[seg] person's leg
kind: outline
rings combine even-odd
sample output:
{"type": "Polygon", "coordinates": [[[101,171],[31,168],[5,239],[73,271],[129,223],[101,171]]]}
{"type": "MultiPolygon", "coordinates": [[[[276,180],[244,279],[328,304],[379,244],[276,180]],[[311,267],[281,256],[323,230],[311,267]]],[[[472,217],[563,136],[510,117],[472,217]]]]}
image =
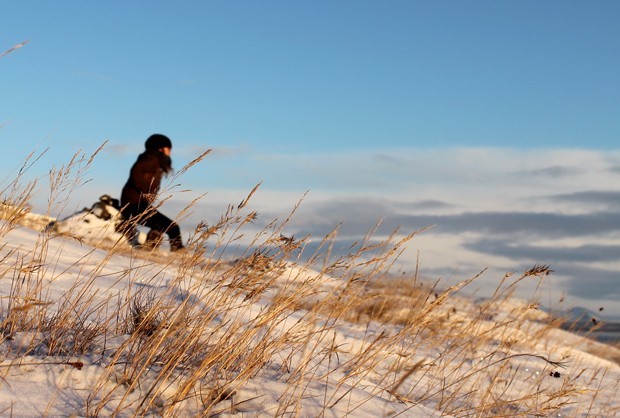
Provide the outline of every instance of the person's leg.
{"type": "Polygon", "coordinates": [[[131,204],[121,208],[122,220],[117,224],[116,231],[123,234],[128,241],[132,244],[135,237],[136,236],[138,221],[144,209],[135,204],[131,204]]]}
{"type": "Polygon", "coordinates": [[[127,240],[132,244],[136,235],[138,225],[145,225],[147,219],[157,211],[147,204],[128,204],[120,209],[123,220],[117,225],[116,231],[124,234],[127,240]]]}
{"type": "Polygon", "coordinates": [[[151,229],[148,233],[146,239],[146,240],[143,245],[144,246],[148,248],[158,248],[163,240],[163,233],[157,230],[153,229],[151,229]]]}
{"type": "Polygon", "coordinates": [[[158,211],[155,211],[145,219],[144,225],[156,231],[164,232],[169,236],[170,248],[173,252],[183,248],[180,227],[173,221],[158,211]]]}

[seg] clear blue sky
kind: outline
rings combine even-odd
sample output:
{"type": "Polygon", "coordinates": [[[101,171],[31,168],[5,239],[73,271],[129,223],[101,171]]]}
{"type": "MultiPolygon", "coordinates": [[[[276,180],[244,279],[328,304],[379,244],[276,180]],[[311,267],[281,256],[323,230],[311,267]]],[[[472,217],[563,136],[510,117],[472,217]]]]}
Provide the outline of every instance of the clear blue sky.
{"type": "Polygon", "coordinates": [[[88,3],[80,1],[2,1],[1,49],[5,50],[22,41],[31,40],[27,47],[1,59],[3,140],[26,144],[41,142],[82,145],[106,138],[114,142],[134,141],[152,131],[164,132],[180,143],[201,143],[210,147],[242,145],[279,151],[415,146],[546,146],[614,148],[620,133],[620,24],[620,4],[616,1],[360,1],[312,2],[268,1],[115,1],[88,3]]]}
{"type": "MultiPolygon", "coordinates": [[[[52,163],[65,163],[76,150],[93,151],[106,139],[109,143],[92,168],[93,186],[85,196],[119,193],[128,171],[148,134],[162,132],[174,140],[173,158],[178,168],[209,147],[214,154],[184,178],[182,186],[201,191],[247,190],[263,179],[263,190],[289,194],[294,199],[309,189],[322,203],[310,201],[299,230],[313,231],[341,217],[354,216],[356,221],[389,216],[411,230],[435,223],[440,231],[471,239],[450,244],[422,243],[422,261],[432,265],[432,258],[456,260],[464,274],[488,263],[504,270],[532,262],[565,263],[563,281],[583,291],[579,280],[566,271],[580,271],[580,277],[597,277],[610,289],[618,289],[620,238],[617,204],[620,199],[620,1],[608,1],[178,1],[19,1],[1,1],[0,53],[24,41],[31,42],[0,59],[0,113],[3,178],[11,178],[28,152],[51,148],[39,166],[42,176],[52,163]],[[472,210],[497,223],[476,240],[467,228],[472,210]],[[537,237],[538,223],[556,225],[553,236],[537,237]],[[511,244],[502,255],[488,240],[499,238],[511,244]],[[574,227],[594,220],[601,223],[592,234],[574,227]],[[527,218],[539,212],[570,217],[555,220],[527,218]],[[419,213],[457,218],[409,218],[419,213]],[[463,251],[441,256],[438,247],[463,251]],[[583,257],[561,257],[583,249],[583,257]],[[594,216],[578,220],[569,216],[594,216]]],[[[278,204],[273,196],[258,202],[272,209],[278,204]]],[[[230,197],[212,192],[207,202],[230,197]]]]}

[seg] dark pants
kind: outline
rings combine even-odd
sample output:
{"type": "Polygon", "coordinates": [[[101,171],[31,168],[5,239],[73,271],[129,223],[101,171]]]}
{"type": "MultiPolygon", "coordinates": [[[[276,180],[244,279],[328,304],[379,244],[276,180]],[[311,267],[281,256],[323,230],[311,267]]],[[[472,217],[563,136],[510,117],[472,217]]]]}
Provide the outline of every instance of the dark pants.
{"type": "Polygon", "coordinates": [[[124,219],[118,231],[124,233],[127,238],[131,239],[135,233],[136,225],[142,225],[162,234],[165,233],[169,236],[170,247],[172,251],[177,250],[183,247],[180,228],[176,223],[149,205],[139,204],[130,204],[120,209],[124,219]]]}

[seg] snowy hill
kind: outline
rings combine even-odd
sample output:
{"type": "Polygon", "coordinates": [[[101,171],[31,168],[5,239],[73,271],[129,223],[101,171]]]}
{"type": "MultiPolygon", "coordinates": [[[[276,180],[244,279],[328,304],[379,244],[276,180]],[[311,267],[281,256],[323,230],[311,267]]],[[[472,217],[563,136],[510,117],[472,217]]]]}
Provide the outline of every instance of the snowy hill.
{"type": "MultiPolygon", "coordinates": [[[[615,416],[620,410],[619,388],[620,376],[620,351],[555,327],[533,301],[513,300],[509,290],[481,304],[458,296],[456,287],[443,292],[411,279],[386,279],[384,273],[387,258],[369,261],[347,256],[318,268],[286,262],[284,256],[299,243],[281,237],[276,228],[264,241],[263,251],[249,253],[234,262],[220,258],[217,251],[206,254],[198,239],[193,250],[179,257],[137,253],[109,242],[103,246],[20,226],[14,222],[0,221],[0,285],[2,332],[0,342],[0,410],[3,415],[20,416],[289,416],[508,416],[615,416]]],[[[205,227],[203,239],[216,240],[216,249],[229,243],[222,238],[227,227],[221,225],[218,236],[205,227]]],[[[30,227],[50,220],[29,215],[30,227]]],[[[523,273],[528,280],[537,280],[537,270],[523,273]]]]}

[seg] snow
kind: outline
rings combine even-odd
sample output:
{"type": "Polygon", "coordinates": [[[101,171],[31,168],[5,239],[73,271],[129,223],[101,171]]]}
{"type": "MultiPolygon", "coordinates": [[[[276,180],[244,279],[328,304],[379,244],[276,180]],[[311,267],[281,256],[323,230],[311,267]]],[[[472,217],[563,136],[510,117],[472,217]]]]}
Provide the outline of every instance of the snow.
{"type": "MultiPolygon", "coordinates": [[[[620,378],[620,350],[547,325],[548,315],[531,307],[531,302],[507,298],[483,304],[453,294],[416,319],[416,327],[374,321],[348,322],[313,310],[286,307],[288,295],[299,295],[309,306],[344,292],[345,280],[308,267],[286,262],[273,277],[265,273],[261,287],[247,279],[253,274],[231,275],[237,264],[229,262],[189,264],[180,258],[114,250],[120,239],[95,217],[89,220],[89,231],[77,239],[1,222],[0,227],[0,285],[2,332],[0,348],[0,415],[19,416],[145,415],[150,416],[216,414],[220,416],[351,416],[362,417],[399,416],[425,417],[509,414],[555,416],[612,416],[620,412],[620,399],[617,395],[620,378]],[[127,374],[131,367],[130,344],[150,343],[132,354],[137,358],[158,340],[134,336],[115,322],[141,294],[164,299],[160,314],[187,312],[188,326],[177,333],[187,332],[198,323],[202,325],[204,352],[191,352],[197,359],[179,359],[164,385],[160,372],[168,365],[152,362],[134,383],[127,374]],[[183,377],[192,374],[194,366],[208,371],[188,391],[182,392],[183,377]],[[233,394],[213,400],[214,387],[223,382],[233,394]],[[71,346],[91,329],[95,331],[86,348],[71,346]],[[207,370],[203,357],[218,359],[207,370]],[[204,387],[210,388],[209,396],[201,394],[204,387]],[[204,322],[191,322],[203,314],[204,322]],[[148,409],[140,404],[148,398],[148,409]],[[174,398],[184,392],[185,399],[174,398]]],[[[180,347],[186,340],[175,340],[180,347]]]]}

